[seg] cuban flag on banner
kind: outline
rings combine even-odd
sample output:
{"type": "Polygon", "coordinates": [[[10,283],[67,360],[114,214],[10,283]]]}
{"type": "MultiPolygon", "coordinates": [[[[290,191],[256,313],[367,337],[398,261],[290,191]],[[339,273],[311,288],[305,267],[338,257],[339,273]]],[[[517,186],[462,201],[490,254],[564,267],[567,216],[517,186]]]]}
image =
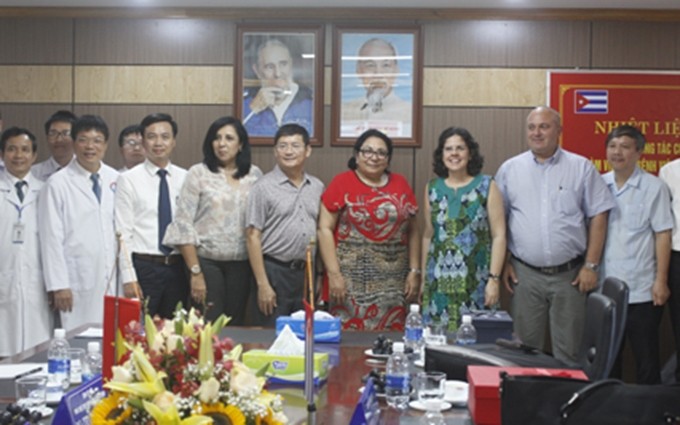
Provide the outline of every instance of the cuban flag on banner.
{"type": "Polygon", "coordinates": [[[581,90],[575,90],[574,97],[575,104],[574,105],[574,112],[577,114],[608,114],[608,90],[581,90]]]}

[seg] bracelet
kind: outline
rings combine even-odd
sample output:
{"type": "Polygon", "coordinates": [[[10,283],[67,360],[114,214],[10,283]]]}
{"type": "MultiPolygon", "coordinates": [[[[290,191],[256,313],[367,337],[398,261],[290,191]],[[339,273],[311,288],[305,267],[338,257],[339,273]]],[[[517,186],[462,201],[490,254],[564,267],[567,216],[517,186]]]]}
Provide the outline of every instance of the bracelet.
{"type": "Polygon", "coordinates": [[[489,279],[496,280],[496,281],[500,281],[500,275],[498,274],[489,273],[489,279]]]}
{"type": "Polygon", "coordinates": [[[410,268],[409,271],[409,273],[414,273],[418,275],[422,274],[421,273],[421,270],[416,268],[410,268]]]}

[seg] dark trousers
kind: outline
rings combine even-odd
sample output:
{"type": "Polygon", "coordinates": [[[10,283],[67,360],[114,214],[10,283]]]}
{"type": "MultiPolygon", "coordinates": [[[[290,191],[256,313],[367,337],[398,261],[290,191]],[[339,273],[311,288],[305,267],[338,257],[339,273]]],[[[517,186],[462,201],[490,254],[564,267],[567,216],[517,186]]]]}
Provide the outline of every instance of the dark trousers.
{"type": "MultiPolygon", "coordinates": [[[[245,324],[245,318],[249,295],[254,282],[252,271],[248,260],[242,261],[217,261],[199,257],[199,261],[204,275],[207,291],[206,299],[207,305],[204,312],[205,318],[212,322],[222,314],[231,317],[230,325],[241,326],[245,324]]],[[[195,306],[202,311],[204,306],[195,306]]]]}
{"type": "Polygon", "coordinates": [[[680,383],[680,252],[672,250],[669,271],[669,276],[668,283],[670,291],[670,297],[668,301],[670,317],[675,343],[676,353],[675,353],[677,362],[676,363],[675,378],[676,382],[680,383]]]}
{"type": "Polygon", "coordinates": [[[177,305],[180,301],[185,308],[187,305],[189,289],[189,281],[185,269],[184,261],[181,260],[172,265],[168,265],[142,260],[133,256],[133,264],[147,304],[148,312],[152,317],[158,315],[164,318],[172,318],[177,305]]]}
{"type": "Polygon", "coordinates": [[[265,269],[269,282],[277,296],[277,305],[272,315],[267,316],[262,313],[257,305],[257,295],[253,296],[254,302],[254,313],[253,315],[256,325],[267,327],[275,327],[277,317],[288,315],[304,308],[302,301],[305,276],[304,278],[305,270],[294,270],[265,259],[264,261],[265,269]]]}
{"type": "MultiPolygon", "coordinates": [[[[629,304],[628,308],[624,340],[629,342],[634,357],[636,368],[636,383],[641,384],[661,384],[660,369],[659,328],[663,312],[663,307],[655,306],[651,302],[629,304]]],[[[622,374],[622,357],[624,345],[623,342],[611,373],[612,377],[621,378],[622,374]]]]}

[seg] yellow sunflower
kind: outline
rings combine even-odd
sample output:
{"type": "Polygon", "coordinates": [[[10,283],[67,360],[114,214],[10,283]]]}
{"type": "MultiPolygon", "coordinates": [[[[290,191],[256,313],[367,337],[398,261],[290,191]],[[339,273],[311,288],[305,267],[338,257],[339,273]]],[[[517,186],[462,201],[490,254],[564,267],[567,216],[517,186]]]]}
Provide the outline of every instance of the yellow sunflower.
{"type": "Polygon", "coordinates": [[[245,415],[236,406],[230,405],[226,405],[222,403],[215,403],[209,404],[201,403],[201,415],[207,416],[213,419],[214,425],[246,425],[246,420],[245,415]]]}
{"type": "Polygon", "coordinates": [[[267,410],[267,415],[263,417],[256,416],[255,421],[255,425],[283,425],[283,424],[275,419],[274,420],[273,410],[269,407],[267,410]]]}
{"type": "Polygon", "coordinates": [[[100,401],[93,409],[91,415],[91,425],[116,425],[121,423],[131,415],[131,409],[128,405],[124,408],[119,406],[123,405],[124,397],[121,393],[113,392],[110,395],[100,401]]]}

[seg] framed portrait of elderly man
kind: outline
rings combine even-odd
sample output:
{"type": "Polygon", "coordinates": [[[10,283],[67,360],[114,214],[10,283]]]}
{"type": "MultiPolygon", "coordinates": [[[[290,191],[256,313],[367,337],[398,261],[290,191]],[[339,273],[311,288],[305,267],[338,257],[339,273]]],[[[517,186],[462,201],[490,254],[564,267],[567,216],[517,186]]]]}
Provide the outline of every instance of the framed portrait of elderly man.
{"type": "Polygon", "coordinates": [[[275,134],[280,126],[291,123],[299,124],[309,132],[312,145],[322,145],[323,101],[323,32],[321,26],[274,27],[270,25],[244,25],[238,27],[234,98],[235,115],[242,121],[248,133],[251,145],[271,145],[275,134]]]}
{"type": "Polygon", "coordinates": [[[331,131],[333,145],[352,145],[358,136],[368,129],[378,129],[392,138],[395,146],[420,146],[420,131],[422,95],[420,27],[409,27],[384,29],[376,28],[336,27],[334,34],[333,73],[333,93],[331,131]]]}

